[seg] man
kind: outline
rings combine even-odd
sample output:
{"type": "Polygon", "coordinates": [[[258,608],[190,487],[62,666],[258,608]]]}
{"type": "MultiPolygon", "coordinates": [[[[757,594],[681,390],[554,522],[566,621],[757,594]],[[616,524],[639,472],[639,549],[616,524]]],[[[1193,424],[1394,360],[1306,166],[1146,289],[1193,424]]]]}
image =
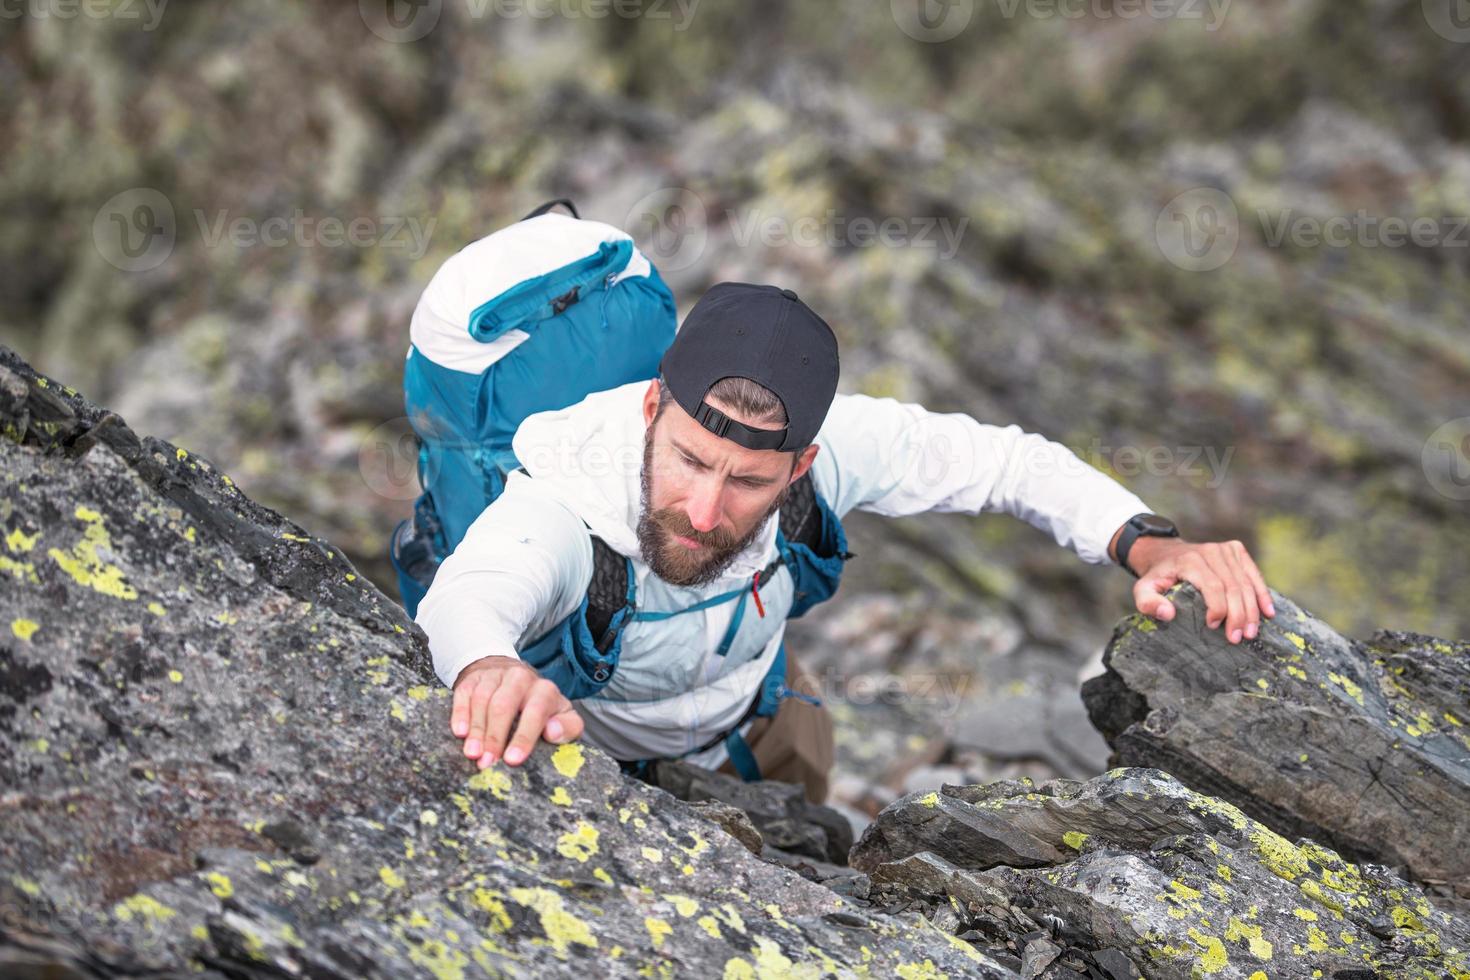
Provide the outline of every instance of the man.
{"type": "Polygon", "coordinates": [[[518,428],[513,446],[522,466],[442,565],[418,612],[441,679],[454,688],[451,729],[479,766],[523,763],[540,737],[556,744],[584,736],[630,767],[657,758],[685,758],[697,764],[804,783],[814,802],[823,799],[832,758],[830,718],[797,689],[803,677],[782,646],[785,621],[834,592],[846,548],[839,518],[854,508],[894,516],[930,511],[1007,512],[1045,531],[1090,563],[1120,562],[1139,577],[1133,593],[1138,611],[1168,622],[1175,613],[1164,592],[1185,579],[1204,594],[1210,628],[1222,627],[1232,644],[1257,636],[1261,614],[1274,617],[1269,591],[1241,543],[1189,543],[1129,491],[1043,437],[883,399],[837,394],[837,344],[827,324],[787,289],[726,282],[712,287],[691,310],[661,364],[661,378],[598,392],[568,409],[532,415],[518,428]]]}

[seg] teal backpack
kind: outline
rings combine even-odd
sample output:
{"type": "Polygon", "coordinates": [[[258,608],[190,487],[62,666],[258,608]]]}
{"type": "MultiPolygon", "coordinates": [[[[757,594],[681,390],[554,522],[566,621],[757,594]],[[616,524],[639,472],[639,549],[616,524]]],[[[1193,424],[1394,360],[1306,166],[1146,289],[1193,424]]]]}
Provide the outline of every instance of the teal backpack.
{"type": "Polygon", "coordinates": [[[657,376],[659,361],[676,333],[676,309],[672,293],[626,233],[603,223],[581,220],[571,202],[563,199],[546,203],[520,221],[467,246],[444,264],[426,289],[416,308],[404,376],[406,413],[419,442],[417,469],[421,490],[412,517],[397,525],[389,549],[405,609],[413,617],[439,566],[463,538],[469,526],[504,489],[506,475],[519,466],[511,447],[512,436],[527,415],[574,405],[590,393],[657,376]]]}

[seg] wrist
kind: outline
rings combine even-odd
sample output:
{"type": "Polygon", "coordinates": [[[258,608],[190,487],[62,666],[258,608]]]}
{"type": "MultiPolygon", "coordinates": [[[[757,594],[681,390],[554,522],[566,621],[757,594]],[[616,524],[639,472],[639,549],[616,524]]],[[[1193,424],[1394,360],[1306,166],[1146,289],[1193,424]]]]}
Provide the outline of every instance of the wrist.
{"type": "Polygon", "coordinates": [[[1175,539],[1179,538],[1179,530],[1173,522],[1156,514],[1144,512],[1129,519],[1115,535],[1113,557],[1115,561],[1137,577],[1139,573],[1135,569],[1148,567],[1142,560],[1134,558],[1134,547],[1143,540],[1175,539]]]}
{"type": "Polygon", "coordinates": [[[492,655],[472,661],[462,668],[456,678],[453,686],[457,688],[464,680],[474,674],[489,670],[504,670],[525,664],[518,657],[503,655],[492,655]]]}

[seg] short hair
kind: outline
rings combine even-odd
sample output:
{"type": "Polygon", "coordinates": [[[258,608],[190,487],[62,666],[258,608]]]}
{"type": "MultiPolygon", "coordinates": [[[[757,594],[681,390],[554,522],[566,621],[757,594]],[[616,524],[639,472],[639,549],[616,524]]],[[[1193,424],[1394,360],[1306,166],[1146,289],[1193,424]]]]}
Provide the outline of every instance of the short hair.
{"type": "MultiPolygon", "coordinates": [[[[783,401],[772,391],[759,383],[744,377],[729,376],[721,379],[709,388],[706,397],[716,399],[751,421],[774,426],[785,426],[789,421],[783,401]]],[[[673,398],[672,393],[665,379],[660,375],[660,390],[659,413],[673,398]]]]}

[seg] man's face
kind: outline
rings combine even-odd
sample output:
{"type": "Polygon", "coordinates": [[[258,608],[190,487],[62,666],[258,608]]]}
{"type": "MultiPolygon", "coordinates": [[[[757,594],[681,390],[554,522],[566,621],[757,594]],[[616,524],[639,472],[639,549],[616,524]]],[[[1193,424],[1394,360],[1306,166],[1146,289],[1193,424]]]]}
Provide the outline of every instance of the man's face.
{"type": "MultiPolygon", "coordinates": [[[[783,504],[789,484],[807,472],[819,448],[813,445],[797,455],[771,450],[749,450],[707,431],[671,400],[657,421],[658,383],[654,381],[645,397],[645,445],[641,476],[642,498],[638,536],[643,557],[655,574],[672,584],[686,586],[703,585],[718,577],[759,534],[767,519],[783,504]]],[[[759,428],[777,428],[740,415],[715,399],[709,403],[737,420],[759,428]]]]}

